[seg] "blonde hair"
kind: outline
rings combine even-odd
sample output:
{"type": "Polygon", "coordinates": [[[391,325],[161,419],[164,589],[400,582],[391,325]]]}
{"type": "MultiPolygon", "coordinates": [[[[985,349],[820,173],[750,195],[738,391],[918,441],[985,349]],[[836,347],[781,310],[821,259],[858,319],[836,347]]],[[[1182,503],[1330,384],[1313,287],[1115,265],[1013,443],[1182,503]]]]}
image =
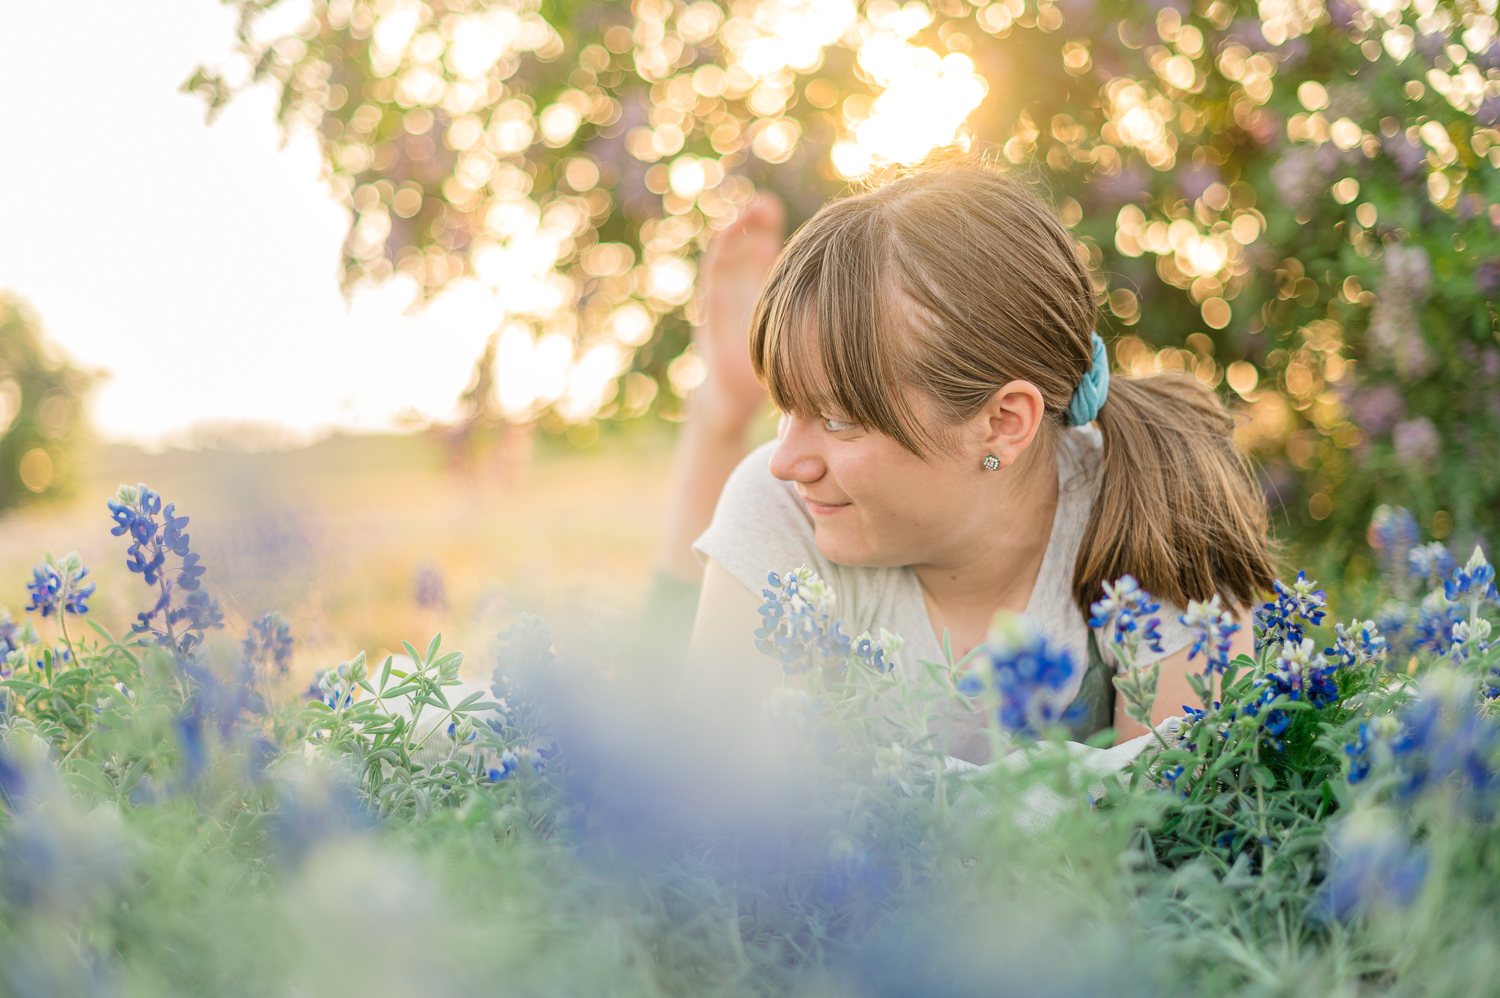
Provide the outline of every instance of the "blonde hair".
{"type": "MultiPolygon", "coordinates": [[[[1020,183],[979,162],[969,161],[928,169],[827,206],[797,232],[773,269],[752,321],[750,354],[777,407],[806,416],[828,411],[890,436],[917,455],[944,444],[943,427],[928,427],[912,412],[912,389],[933,402],[944,423],[957,424],[975,416],[999,387],[1013,380],[1031,381],[1042,393],[1047,421],[1063,430],[1070,398],[1090,367],[1097,306],[1092,283],[1072,238],[1052,211],[1020,183]]],[[[1102,583],[1128,573],[1155,594],[1180,606],[1215,594],[1247,607],[1274,577],[1264,498],[1232,436],[1232,417],[1214,393],[1187,375],[1162,374],[1136,378],[1114,375],[1096,421],[1103,438],[1102,480],[1074,569],[1074,598],[1082,609],[1100,596],[1102,583]]]]}

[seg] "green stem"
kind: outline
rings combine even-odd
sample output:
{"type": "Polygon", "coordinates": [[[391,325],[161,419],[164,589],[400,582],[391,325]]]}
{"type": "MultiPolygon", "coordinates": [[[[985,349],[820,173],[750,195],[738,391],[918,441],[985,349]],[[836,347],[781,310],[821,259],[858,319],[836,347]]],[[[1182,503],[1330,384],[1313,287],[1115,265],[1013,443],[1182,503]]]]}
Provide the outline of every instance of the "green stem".
{"type": "Polygon", "coordinates": [[[59,761],[59,766],[64,764],[75,754],[94,732],[95,728],[90,728],[66,755],[59,761]]]}
{"type": "Polygon", "coordinates": [[[70,659],[75,667],[81,665],[81,661],[71,640],[66,627],[66,600],[59,602],[58,611],[58,629],[64,643],[68,650],[70,659]]]}

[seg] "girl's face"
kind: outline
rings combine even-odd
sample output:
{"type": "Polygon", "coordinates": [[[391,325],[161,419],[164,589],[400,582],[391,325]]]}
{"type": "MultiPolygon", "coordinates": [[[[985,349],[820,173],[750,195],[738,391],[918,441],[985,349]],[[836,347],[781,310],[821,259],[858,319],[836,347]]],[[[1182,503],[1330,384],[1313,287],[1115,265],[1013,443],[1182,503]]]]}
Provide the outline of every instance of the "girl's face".
{"type": "MultiPolygon", "coordinates": [[[[1015,457],[994,434],[1002,430],[989,415],[948,429],[941,449],[932,447],[924,458],[917,456],[888,435],[841,421],[836,413],[812,417],[783,414],[770,467],[774,477],[794,484],[813,520],[818,551],[833,562],[849,566],[888,567],[959,562],[987,523],[992,531],[998,477],[1008,477],[1009,467],[997,473],[983,469],[984,456],[994,453],[1008,466],[1015,457]]],[[[933,415],[918,404],[916,414],[926,422],[933,415]]]]}

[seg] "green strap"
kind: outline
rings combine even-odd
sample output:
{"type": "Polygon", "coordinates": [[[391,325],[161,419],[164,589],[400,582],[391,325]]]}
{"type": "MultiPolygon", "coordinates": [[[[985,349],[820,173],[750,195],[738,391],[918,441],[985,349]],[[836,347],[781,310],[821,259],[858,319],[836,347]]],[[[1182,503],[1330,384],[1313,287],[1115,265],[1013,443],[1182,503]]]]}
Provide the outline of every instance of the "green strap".
{"type": "Polygon", "coordinates": [[[1098,647],[1095,633],[1090,630],[1088,642],[1088,666],[1077,694],[1068,711],[1077,715],[1068,726],[1070,740],[1086,742],[1088,738],[1114,725],[1115,690],[1110,669],[1104,661],[1098,647]]]}

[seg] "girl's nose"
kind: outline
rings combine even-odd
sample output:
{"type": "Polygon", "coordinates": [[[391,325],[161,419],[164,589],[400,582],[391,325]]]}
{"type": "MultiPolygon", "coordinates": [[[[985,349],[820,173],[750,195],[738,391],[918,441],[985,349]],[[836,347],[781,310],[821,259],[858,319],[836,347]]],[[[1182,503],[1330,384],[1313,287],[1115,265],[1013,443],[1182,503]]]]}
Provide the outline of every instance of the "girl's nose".
{"type": "Polygon", "coordinates": [[[771,458],[769,466],[771,473],[779,480],[809,484],[818,480],[826,473],[826,464],[818,448],[820,442],[815,421],[783,413],[778,430],[779,443],[771,458]]]}

